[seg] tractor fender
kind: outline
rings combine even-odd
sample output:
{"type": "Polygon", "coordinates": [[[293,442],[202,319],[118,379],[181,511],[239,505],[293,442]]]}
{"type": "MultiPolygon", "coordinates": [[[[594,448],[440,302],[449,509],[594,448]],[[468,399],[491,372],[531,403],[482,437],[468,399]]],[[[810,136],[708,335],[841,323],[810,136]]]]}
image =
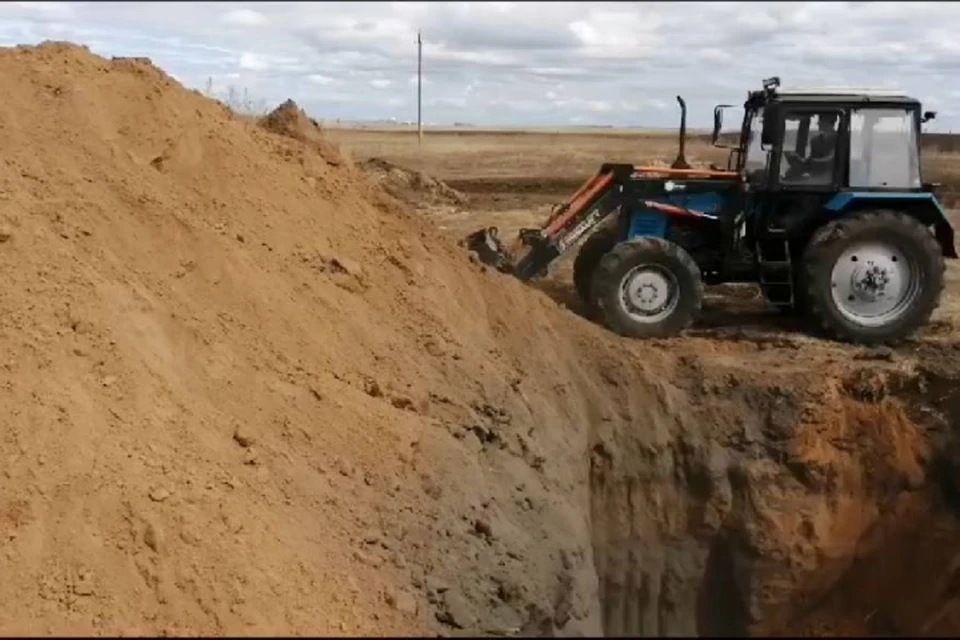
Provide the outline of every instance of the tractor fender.
{"type": "Polygon", "coordinates": [[[942,249],[943,257],[958,259],[954,237],[954,230],[946,215],[945,211],[935,194],[927,192],[840,192],[829,199],[824,207],[831,215],[844,215],[866,209],[886,209],[907,213],[926,225],[934,227],[935,236],[942,249]]]}

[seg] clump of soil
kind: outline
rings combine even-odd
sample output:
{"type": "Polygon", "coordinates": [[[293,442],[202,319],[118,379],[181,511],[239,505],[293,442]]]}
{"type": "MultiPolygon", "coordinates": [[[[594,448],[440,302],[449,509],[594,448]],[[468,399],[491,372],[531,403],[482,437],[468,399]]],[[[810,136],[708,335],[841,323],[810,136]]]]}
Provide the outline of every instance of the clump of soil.
{"type": "Polygon", "coordinates": [[[467,196],[438,179],[417,171],[402,167],[380,158],[371,158],[359,164],[360,168],[368,173],[390,194],[405,203],[417,208],[435,207],[439,205],[456,206],[463,206],[469,203],[467,196]]]}
{"type": "Polygon", "coordinates": [[[282,103],[270,113],[258,120],[259,126],[265,130],[275,134],[285,136],[301,142],[315,149],[319,155],[331,164],[336,166],[344,163],[344,156],[339,146],[324,137],[322,129],[317,121],[309,116],[293,100],[289,99],[282,103]]]}

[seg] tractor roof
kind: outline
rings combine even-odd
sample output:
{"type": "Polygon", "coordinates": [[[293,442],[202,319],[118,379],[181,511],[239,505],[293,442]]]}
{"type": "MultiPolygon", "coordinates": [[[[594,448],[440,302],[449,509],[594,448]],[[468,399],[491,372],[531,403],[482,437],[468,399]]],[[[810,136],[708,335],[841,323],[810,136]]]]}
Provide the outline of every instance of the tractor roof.
{"type": "Polygon", "coordinates": [[[794,102],[835,102],[846,103],[869,102],[915,104],[919,101],[900,90],[873,88],[835,87],[787,88],[777,87],[773,91],[771,97],[775,100],[794,102]]]}

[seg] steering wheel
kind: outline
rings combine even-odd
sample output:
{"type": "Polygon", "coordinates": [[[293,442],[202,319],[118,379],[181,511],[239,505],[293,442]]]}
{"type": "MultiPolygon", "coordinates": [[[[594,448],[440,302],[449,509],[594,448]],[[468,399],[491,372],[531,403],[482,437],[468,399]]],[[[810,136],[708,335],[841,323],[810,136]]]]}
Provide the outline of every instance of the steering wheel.
{"type": "Polygon", "coordinates": [[[806,164],[810,161],[794,151],[784,151],[783,157],[787,159],[792,168],[801,166],[806,164]]]}
{"type": "Polygon", "coordinates": [[[787,167],[785,172],[783,172],[783,179],[788,180],[793,180],[802,177],[809,168],[809,159],[802,156],[794,151],[784,151],[782,156],[786,161],[787,167]]]}

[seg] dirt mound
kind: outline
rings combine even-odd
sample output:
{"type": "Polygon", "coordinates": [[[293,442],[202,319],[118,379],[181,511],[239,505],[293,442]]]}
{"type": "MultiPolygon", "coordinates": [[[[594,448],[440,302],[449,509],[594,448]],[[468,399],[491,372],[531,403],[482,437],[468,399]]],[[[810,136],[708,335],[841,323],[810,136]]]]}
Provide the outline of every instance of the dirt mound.
{"type": "Polygon", "coordinates": [[[358,165],[369,174],[390,194],[405,203],[417,208],[434,207],[438,205],[461,206],[466,205],[469,201],[466,195],[452,188],[442,181],[415,170],[404,168],[380,158],[371,158],[358,165]]]}
{"type": "MultiPolygon", "coordinates": [[[[333,166],[316,145],[299,140],[297,126],[264,130],[176,83],[145,60],[105,60],[75,46],[51,44],[0,51],[0,65],[9,95],[0,109],[5,146],[0,172],[0,265],[6,276],[0,295],[0,389],[6,409],[0,451],[5,482],[0,484],[1,630],[55,633],[432,633],[453,627],[501,632],[542,620],[527,609],[548,610],[560,553],[589,540],[586,511],[570,519],[549,498],[542,475],[575,467],[584,447],[565,444],[580,439],[547,383],[521,374],[521,368],[579,370],[578,358],[562,353],[520,362],[528,339],[512,331],[508,310],[519,304],[547,331],[564,316],[520,285],[477,287],[484,275],[446,238],[347,166],[333,166]]],[[[579,400],[567,409],[582,414],[579,400]]]]}
{"type": "MultiPolygon", "coordinates": [[[[7,634],[518,634],[676,634],[796,628],[833,587],[853,580],[851,550],[894,513],[889,505],[929,497],[929,518],[950,522],[927,477],[944,424],[908,411],[939,378],[917,366],[844,359],[812,365],[786,345],[743,352],[701,339],[640,344],[614,338],[521,284],[473,265],[449,238],[347,166],[334,166],[319,146],[284,126],[266,131],[180,85],[143,59],[104,59],[68,44],[0,50],[6,97],[0,107],[4,155],[0,168],[0,353],[0,397],[3,401],[0,500],[0,632],[7,634]],[[890,379],[857,379],[853,373],[883,369],[890,379]]],[[[886,611],[908,632],[930,621],[902,608],[886,611]]],[[[856,608],[818,609],[835,626],[856,608]]],[[[928,589],[916,597],[932,607],[945,597],[928,589]]]]}
{"type": "Polygon", "coordinates": [[[315,119],[311,118],[292,100],[288,99],[271,112],[258,120],[258,125],[267,131],[294,139],[314,148],[324,160],[336,166],[344,163],[344,156],[338,146],[325,138],[322,129],[315,119]]]}

